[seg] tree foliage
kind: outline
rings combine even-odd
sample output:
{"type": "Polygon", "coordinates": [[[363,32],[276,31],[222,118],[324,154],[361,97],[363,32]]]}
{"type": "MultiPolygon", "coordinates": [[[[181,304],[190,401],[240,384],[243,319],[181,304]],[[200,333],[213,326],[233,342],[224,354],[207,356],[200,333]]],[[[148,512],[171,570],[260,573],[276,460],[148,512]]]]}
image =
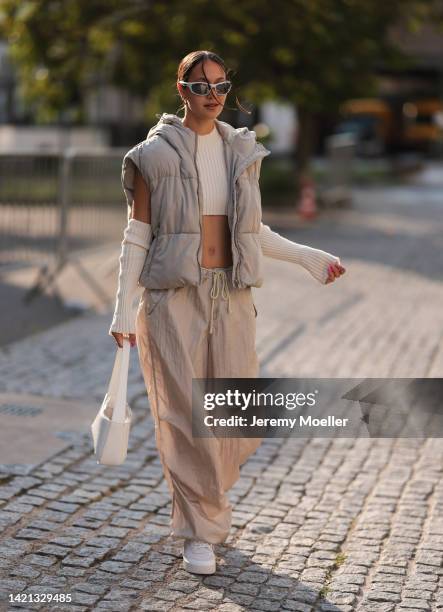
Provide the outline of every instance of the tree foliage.
{"type": "MultiPolygon", "coordinates": [[[[326,110],[334,111],[342,100],[352,96],[367,95],[373,92],[375,69],[381,65],[400,64],[406,60],[389,42],[389,28],[401,18],[416,28],[433,8],[430,0],[279,0],[127,0],[123,2],[115,0],[2,0],[0,6],[0,34],[9,41],[12,56],[18,67],[24,95],[34,106],[41,120],[53,118],[60,110],[80,118],[85,91],[99,83],[109,82],[162,104],[163,109],[174,112],[179,104],[175,84],[177,66],[181,58],[191,50],[205,48],[218,52],[233,71],[234,89],[242,102],[258,103],[267,99],[275,99],[295,103],[304,116],[326,110]]],[[[234,97],[229,95],[228,102],[232,105],[234,97]]]]}

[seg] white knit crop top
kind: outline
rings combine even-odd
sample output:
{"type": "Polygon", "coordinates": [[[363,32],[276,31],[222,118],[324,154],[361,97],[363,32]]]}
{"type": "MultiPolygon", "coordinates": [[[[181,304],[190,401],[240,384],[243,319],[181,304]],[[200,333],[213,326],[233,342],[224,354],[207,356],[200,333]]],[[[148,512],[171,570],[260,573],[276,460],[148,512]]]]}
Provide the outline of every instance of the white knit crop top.
{"type": "Polygon", "coordinates": [[[198,134],[197,156],[196,159],[201,186],[203,207],[202,208],[203,214],[208,215],[228,215],[227,204],[229,195],[228,192],[229,186],[224,157],[223,142],[222,138],[215,125],[209,134],[202,135],[198,134]]]}

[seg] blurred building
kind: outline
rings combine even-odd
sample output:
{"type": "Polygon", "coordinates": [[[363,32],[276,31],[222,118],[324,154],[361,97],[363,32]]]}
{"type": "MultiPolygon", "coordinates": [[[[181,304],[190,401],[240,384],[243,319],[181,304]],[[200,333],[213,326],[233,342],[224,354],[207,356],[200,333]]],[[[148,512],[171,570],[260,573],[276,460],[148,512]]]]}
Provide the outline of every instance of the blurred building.
{"type": "Polygon", "coordinates": [[[291,154],[296,147],[298,126],[296,109],[293,105],[269,101],[260,106],[260,121],[269,127],[270,138],[266,145],[271,151],[273,155],[284,155],[291,154]]]}
{"type": "Polygon", "coordinates": [[[325,137],[332,132],[353,132],[358,143],[358,150],[364,154],[373,155],[406,150],[420,150],[425,152],[441,154],[443,137],[443,38],[441,30],[443,22],[443,0],[435,3],[435,23],[426,23],[415,33],[409,32],[403,21],[391,28],[389,35],[391,42],[408,56],[407,66],[395,69],[383,63],[377,67],[378,87],[377,96],[370,98],[349,100],[342,105],[340,121],[336,116],[322,116],[320,122],[319,139],[316,150],[322,151],[325,137]]]}
{"type": "Polygon", "coordinates": [[[87,124],[82,126],[71,125],[67,118],[60,117],[60,121],[45,125],[36,125],[32,110],[26,106],[20,95],[19,85],[17,76],[7,54],[8,46],[5,41],[0,41],[0,146],[2,150],[26,151],[35,150],[49,152],[56,152],[68,146],[87,147],[96,147],[118,145],[139,136],[139,129],[144,129],[143,120],[143,100],[139,97],[133,96],[129,92],[106,83],[98,83],[96,89],[85,95],[85,103],[87,124]],[[127,118],[126,122],[122,123],[123,116],[127,118]]]}
{"type": "Polygon", "coordinates": [[[20,102],[17,95],[17,85],[13,69],[7,57],[7,43],[0,40],[0,123],[15,123],[18,117],[24,113],[24,109],[20,107],[20,102]]]}

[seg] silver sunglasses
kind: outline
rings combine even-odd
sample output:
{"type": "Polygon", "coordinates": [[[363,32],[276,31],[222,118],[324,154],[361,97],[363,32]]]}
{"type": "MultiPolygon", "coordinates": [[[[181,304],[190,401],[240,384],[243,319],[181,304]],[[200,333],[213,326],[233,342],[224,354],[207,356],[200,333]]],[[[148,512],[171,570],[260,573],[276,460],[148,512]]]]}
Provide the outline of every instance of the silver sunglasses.
{"type": "Polygon", "coordinates": [[[180,80],[179,83],[185,87],[188,87],[193,94],[200,96],[206,96],[210,91],[210,89],[214,89],[218,95],[224,95],[228,93],[232,87],[232,83],[228,80],[221,82],[213,84],[209,84],[205,82],[200,81],[194,82],[186,82],[180,80]]]}

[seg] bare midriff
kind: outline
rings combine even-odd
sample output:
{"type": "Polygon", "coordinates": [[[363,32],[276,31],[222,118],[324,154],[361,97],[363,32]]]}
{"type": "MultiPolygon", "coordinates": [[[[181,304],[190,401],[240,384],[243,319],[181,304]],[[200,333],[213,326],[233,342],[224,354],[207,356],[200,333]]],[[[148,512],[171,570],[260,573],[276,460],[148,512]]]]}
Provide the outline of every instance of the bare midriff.
{"type": "Polygon", "coordinates": [[[231,236],[227,215],[202,215],[202,266],[206,268],[221,267],[228,267],[232,265],[231,236]]]}

